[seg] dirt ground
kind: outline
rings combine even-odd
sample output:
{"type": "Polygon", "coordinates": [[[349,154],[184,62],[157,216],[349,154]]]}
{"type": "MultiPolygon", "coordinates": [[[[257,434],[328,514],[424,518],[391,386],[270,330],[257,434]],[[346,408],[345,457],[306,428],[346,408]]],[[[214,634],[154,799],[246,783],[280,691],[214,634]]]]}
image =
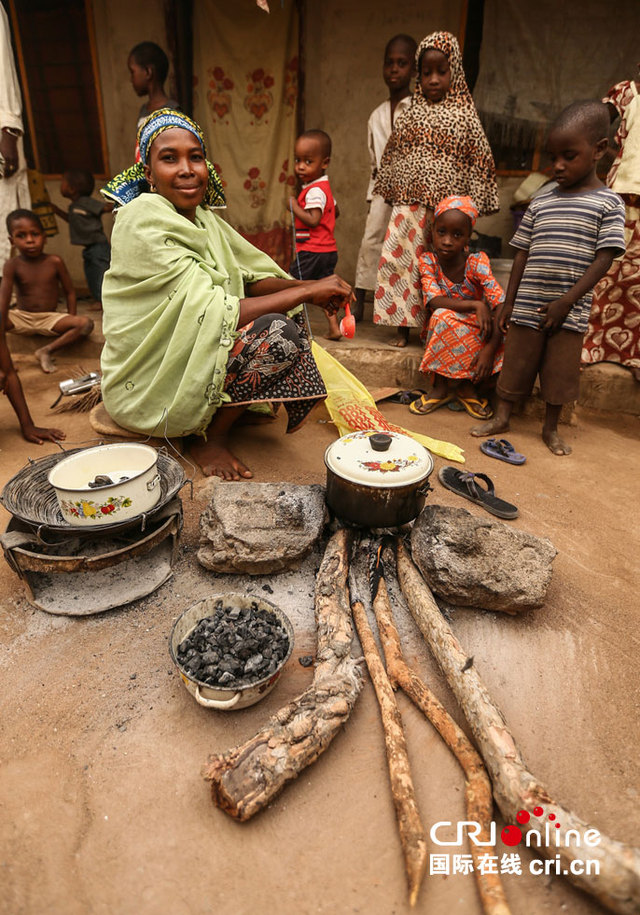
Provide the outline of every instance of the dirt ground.
{"type": "MultiPolygon", "coordinates": [[[[248,915],[256,912],[401,914],[409,911],[402,859],[389,790],[381,727],[369,679],[348,723],[325,754],[254,821],[239,825],[214,807],[200,770],[210,753],[222,751],[251,736],[277,708],[304,689],[313,675],[297,659],[314,651],[313,581],[321,550],[300,571],[264,579],[242,579],[209,574],[197,564],[198,520],[211,483],[196,479],[194,502],[184,488],[185,528],[173,578],[152,596],[98,616],[76,618],[48,615],[28,604],[22,583],[4,562],[0,563],[0,912],[12,915],[161,915],[248,915]],[[172,623],[185,608],[209,593],[239,589],[262,594],[265,583],[274,590],[270,598],[290,614],[297,634],[293,654],[276,689],[259,705],[233,714],[201,709],[183,687],[166,650],[172,623]]],[[[509,437],[529,460],[517,468],[485,457],[469,434],[470,418],[444,409],[427,418],[411,417],[405,407],[387,406],[388,418],[466,447],[467,467],[490,474],[498,493],[521,507],[515,527],[551,538],[559,551],[545,608],[520,618],[470,611],[454,613],[452,627],[503,712],[530,768],[558,799],[599,830],[619,840],[640,845],[638,641],[638,477],[640,426],[637,418],[579,413],[577,425],[564,429],[575,453],[569,458],[552,457],[540,440],[538,422],[516,417],[509,437]]],[[[273,425],[238,430],[235,447],[262,481],[324,482],[323,452],[336,433],[316,416],[296,435],[284,437],[281,416],[273,425]]],[[[437,821],[463,819],[461,771],[430,726],[400,697],[420,807],[427,830],[437,821]]],[[[529,874],[530,853],[522,852],[523,874],[503,876],[513,915],[600,913],[601,907],[560,878],[529,874]]],[[[58,374],[45,379],[27,354],[16,359],[36,422],[62,426],[72,443],[94,438],[86,416],[66,414],[47,421],[48,407],[73,360],[64,361],[58,374]]],[[[472,875],[429,876],[424,880],[416,912],[474,915],[481,911],[472,875]]],[[[53,450],[22,442],[9,403],[0,398],[0,481],[2,485],[31,458],[53,450]]],[[[410,618],[399,621],[407,654],[459,722],[461,714],[410,618]]],[[[440,487],[434,476],[431,501],[482,511],[440,487]]]]}

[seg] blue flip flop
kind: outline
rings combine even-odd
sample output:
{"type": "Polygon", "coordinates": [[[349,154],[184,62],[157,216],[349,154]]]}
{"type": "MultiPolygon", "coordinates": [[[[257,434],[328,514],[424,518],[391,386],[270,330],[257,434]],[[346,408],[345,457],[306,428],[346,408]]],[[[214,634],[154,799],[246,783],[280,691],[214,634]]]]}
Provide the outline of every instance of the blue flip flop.
{"type": "Polygon", "coordinates": [[[487,455],[494,458],[516,465],[520,465],[526,462],[526,458],[524,455],[516,452],[514,446],[508,441],[504,439],[497,440],[492,438],[482,442],[480,445],[480,450],[487,455]]]}

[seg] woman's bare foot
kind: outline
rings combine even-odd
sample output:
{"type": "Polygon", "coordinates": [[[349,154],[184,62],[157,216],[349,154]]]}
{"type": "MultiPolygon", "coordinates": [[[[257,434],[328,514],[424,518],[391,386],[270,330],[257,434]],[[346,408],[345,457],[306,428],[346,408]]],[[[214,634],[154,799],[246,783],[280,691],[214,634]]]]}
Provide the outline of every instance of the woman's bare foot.
{"type": "Polygon", "coordinates": [[[397,348],[402,348],[406,347],[409,341],[409,337],[410,331],[409,327],[402,326],[397,328],[397,339],[393,341],[388,344],[397,348]]]}
{"type": "Polygon", "coordinates": [[[509,430],[509,422],[504,420],[498,416],[494,416],[493,418],[486,421],[477,426],[472,427],[469,433],[473,436],[479,437],[504,432],[509,430]]]}
{"type": "Polygon", "coordinates": [[[37,349],[34,354],[36,358],[39,362],[42,369],[45,373],[52,373],[56,371],[56,369],[50,353],[45,347],[37,349]]]}
{"type": "Polygon", "coordinates": [[[563,441],[555,430],[548,432],[543,429],[542,436],[544,442],[552,453],[559,456],[571,454],[572,448],[563,441]]]}
{"type": "Polygon", "coordinates": [[[229,449],[226,435],[218,437],[209,435],[208,440],[191,444],[189,449],[192,457],[200,466],[205,476],[218,476],[227,481],[237,481],[252,478],[253,474],[229,449]]]}

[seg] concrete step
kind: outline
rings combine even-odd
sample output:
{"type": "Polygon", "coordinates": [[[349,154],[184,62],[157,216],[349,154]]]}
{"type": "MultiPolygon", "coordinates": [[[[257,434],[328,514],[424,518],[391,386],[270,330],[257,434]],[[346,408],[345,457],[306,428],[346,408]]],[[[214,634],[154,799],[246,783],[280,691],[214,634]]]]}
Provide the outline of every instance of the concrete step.
{"type": "MultiPolygon", "coordinates": [[[[374,326],[371,321],[371,303],[365,309],[365,320],[357,325],[356,336],[352,340],[329,341],[324,338],[327,329],[324,317],[318,308],[308,308],[312,330],[318,342],[371,390],[387,387],[397,387],[403,389],[426,388],[426,378],[418,370],[424,350],[416,330],[411,330],[409,345],[401,350],[390,345],[396,338],[395,328],[374,326]]],[[[601,363],[584,367],[581,371],[579,406],[591,409],[604,410],[610,413],[628,413],[640,416],[640,385],[628,369],[611,363],[601,363]]],[[[526,414],[542,415],[542,402],[535,392],[523,409],[526,414]]],[[[563,410],[562,421],[572,422],[571,408],[563,410]]]]}

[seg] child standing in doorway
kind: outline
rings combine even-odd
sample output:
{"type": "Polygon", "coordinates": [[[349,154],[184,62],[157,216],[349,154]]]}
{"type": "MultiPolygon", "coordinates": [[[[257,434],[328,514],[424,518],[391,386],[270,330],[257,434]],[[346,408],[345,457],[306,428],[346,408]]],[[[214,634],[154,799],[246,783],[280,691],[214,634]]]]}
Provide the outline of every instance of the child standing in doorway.
{"type": "Polygon", "coordinates": [[[101,294],[103,277],[110,264],[110,244],[103,230],[101,217],[104,212],[110,212],[113,208],[113,203],[98,200],[91,196],[95,185],[93,175],[85,170],[72,169],[64,172],[61,182],[61,195],[72,201],[67,212],[52,204],[54,212],[69,224],[71,245],[81,245],[83,249],[83,264],[86,281],[91,295],[101,308],[101,294]]]}
{"type": "Polygon", "coordinates": [[[455,37],[447,32],[434,32],[422,40],[417,51],[417,82],[411,106],[397,121],[382,158],[374,191],[393,206],[379,265],[374,303],[374,323],[398,327],[398,334],[394,345],[402,347],[407,345],[410,327],[423,327],[426,314],[420,291],[419,257],[430,243],[433,210],[439,201],[450,195],[468,195],[473,199],[480,215],[498,212],[499,206],[494,161],[465,79],[459,45],[455,37]]]}
{"type": "Polygon", "coordinates": [[[21,334],[49,336],[55,338],[52,342],[36,350],[35,354],[43,371],[49,373],[55,371],[52,353],[91,333],[94,325],[92,319],[76,314],[76,295],[67,269],[60,256],[43,254],[46,237],[39,218],[29,210],[15,210],[7,216],[7,228],[12,245],[17,249],[18,255],[8,260],[4,266],[0,294],[0,318],[3,330],[21,334]],[[68,314],[63,315],[56,311],[60,285],[65,295],[68,314]],[[17,287],[17,306],[8,314],[13,286],[17,287]]]}
{"type": "Polygon", "coordinates": [[[385,234],[391,213],[391,208],[381,196],[372,193],[383,153],[396,119],[410,104],[410,84],[415,71],[416,41],[408,35],[400,34],[390,39],[385,48],[383,67],[383,79],[389,91],[389,98],[376,107],[370,115],[367,128],[371,172],[367,195],[369,207],[366,223],[357,261],[355,287],[355,302],[352,310],[356,321],[362,321],[366,291],[375,289],[378,264],[385,234]]]}
{"type": "Polygon", "coordinates": [[[625,212],[623,200],[598,179],[595,166],[608,147],[609,116],[605,105],[595,100],[572,104],[562,112],[552,126],[547,145],[558,186],[534,198],[510,244],[517,249],[505,299],[497,321],[504,332],[509,324],[502,371],[497,384],[498,403],[494,418],[470,430],[477,437],[507,431],[514,403],[528,395],[539,373],[541,393],[547,403],[542,438],[554,455],[568,455],[572,449],[560,438],[557,428],[562,404],[576,400],[579,392],[579,371],[582,340],[588,326],[593,287],[606,273],[615,257],[625,252],[624,224],[625,212]]]}
{"type": "MultiPolygon", "coordinates": [[[[296,245],[296,256],[290,268],[291,275],[301,280],[320,279],[334,274],[338,258],[334,231],[338,208],[332,193],[328,178],[325,173],[330,161],[332,148],[330,137],[323,130],[312,129],[304,132],[297,138],[294,149],[296,175],[302,185],[299,196],[289,198],[294,217],[296,245]]],[[[337,315],[327,315],[328,327],[327,339],[335,340],[341,338],[337,315]]]]}
{"type": "MultiPolygon", "coordinates": [[[[136,94],[140,97],[147,96],[147,101],[143,103],[138,114],[137,133],[141,125],[151,113],[163,108],[179,110],[179,104],[177,100],[169,98],[165,92],[164,85],[168,75],[169,67],[169,61],[167,55],[159,45],[150,41],[145,41],[136,45],[130,52],[127,63],[133,88],[136,94]]],[[[140,151],[136,144],[135,162],[140,162],[140,151]]]]}

